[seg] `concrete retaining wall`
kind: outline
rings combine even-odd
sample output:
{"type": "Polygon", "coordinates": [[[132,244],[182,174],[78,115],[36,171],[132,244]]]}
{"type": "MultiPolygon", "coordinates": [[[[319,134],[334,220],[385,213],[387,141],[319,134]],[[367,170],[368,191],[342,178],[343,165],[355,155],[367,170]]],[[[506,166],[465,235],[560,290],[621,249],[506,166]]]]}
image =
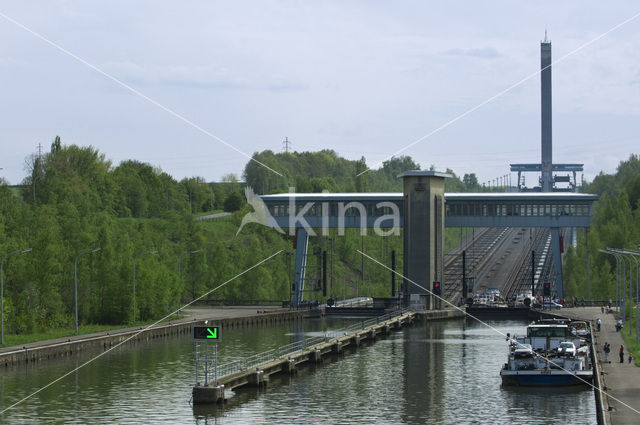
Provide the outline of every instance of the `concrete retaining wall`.
{"type": "MultiPolygon", "coordinates": [[[[81,351],[98,350],[104,351],[129,339],[129,342],[148,341],[154,339],[189,334],[195,321],[170,322],[165,324],[159,324],[147,330],[143,327],[104,332],[83,337],[71,337],[66,340],[62,339],[26,344],[22,347],[11,347],[0,352],[0,366],[7,366],[23,363],[69,356],[81,351]]],[[[261,325],[267,325],[304,319],[308,317],[319,317],[320,313],[318,310],[302,310],[296,311],[265,312],[254,316],[220,319],[211,319],[224,329],[261,325]]]]}

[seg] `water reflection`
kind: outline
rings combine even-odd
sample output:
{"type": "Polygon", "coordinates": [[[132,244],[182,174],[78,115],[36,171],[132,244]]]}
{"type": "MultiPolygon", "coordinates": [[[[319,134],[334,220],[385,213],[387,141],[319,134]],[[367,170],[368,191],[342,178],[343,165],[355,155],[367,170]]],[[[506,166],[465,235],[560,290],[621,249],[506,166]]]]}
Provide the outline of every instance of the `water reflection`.
{"type": "Polygon", "coordinates": [[[404,334],[404,384],[403,391],[404,397],[402,418],[404,422],[413,423],[427,423],[440,422],[442,418],[440,410],[440,398],[444,390],[443,369],[444,365],[445,343],[432,341],[442,341],[443,335],[442,322],[434,322],[427,325],[413,326],[407,329],[404,334]]]}
{"type": "MultiPolygon", "coordinates": [[[[152,341],[119,348],[66,378],[1,416],[0,423],[39,423],[48,422],[93,423],[184,423],[231,424],[260,423],[367,423],[422,423],[531,424],[569,422],[574,423],[595,423],[595,405],[592,391],[560,391],[501,388],[499,370],[506,357],[506,344],[502,336],[482,325],[460,321],[441,321],[415,324],[340,357],[330,357],[322,363],[302,367],[296,376],[283,375],[273,378],[265,389],[242,388],[222,406],[190,406],[189,401],[194,375],[194,345],[189,336],[152,341]]],[[[328,328],[341,328],[345,322],[308,321],[261,328],[240,328],[227,333],[219,348],[221,361],[252,354],[293,342],[305,335],[321,333],[328,328]]],[[[0,376],[0,404],[5,407],[85,362],[90,355],[83,354],[76,357],[6,368],[0,376]]],[[[491,322],[502,332],[522,332],[527,323],[515,322],[491,322]]]]}

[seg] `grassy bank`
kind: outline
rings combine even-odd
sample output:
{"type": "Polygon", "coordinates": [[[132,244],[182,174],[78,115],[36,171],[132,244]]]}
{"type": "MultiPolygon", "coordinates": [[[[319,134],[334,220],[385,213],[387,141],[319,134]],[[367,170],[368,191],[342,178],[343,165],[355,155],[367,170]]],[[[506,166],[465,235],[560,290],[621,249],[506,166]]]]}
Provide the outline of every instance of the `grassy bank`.
{"type": "MultiPolygon", "coordinates": [[[[20,347],[25,344],[50,340],[61,338],[68,338],[76,336],[75,329],[61,328],[56,329],[52,329],[42,332],[15,335],[13,334],[5,334],[4,337],[5,344],[0,345],[1,348],[16,346],[20,347]]],[[[139,321],[132,324],[114,325],[103,325],[93,324],[80,326],[78,335],[87,335],[100,332],[105,332],[114,331],[127,328],[137,328],[147,326],[156,322],[154,321],[139,321]]],[[[169,318],[162,321],[164,322],[173,321],[182,317],[173,316],[169,318]]]]}
{"type": "Polygon", "coordinates": [[[640,366],[640,344],[636,343],[636,316],[634,310],[630,321],[625,321],[624,326],[621,332],[623,338],[625,343],[625,347],[627,350],[626,356],[630,351],[632,354],[634,363],[636,366],[640,366]],[[631,329],[631,335],[629,335],[629,329],[631,329]]]}

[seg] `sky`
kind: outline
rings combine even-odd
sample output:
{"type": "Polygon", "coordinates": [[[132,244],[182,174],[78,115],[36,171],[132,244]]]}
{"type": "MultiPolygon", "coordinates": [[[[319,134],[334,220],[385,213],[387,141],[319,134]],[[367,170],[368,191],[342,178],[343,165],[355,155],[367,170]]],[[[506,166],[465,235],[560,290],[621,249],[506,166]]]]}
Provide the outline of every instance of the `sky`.
{"type": "Polygon", "coordinates": [[[584,163],[584,178],[591,181],[599,172],[613,173],[620,162],[640,152],[640,4],[632,0],[607,3],[600,1],[455,1],[451,2],[346,0],[308,1],[70,1],[55,0],[20,2],[0,0],[0,177],[16,185],[26,176],[25,159],[39,150],[47,151],[57,134],[65,145],[93,146],[115,165],[130,158],[157,166],[177,179],[198,176],[213,182],[230,172],[240,176],[250,154],[268,149],[280,153],[286,136],[296,151],[332,149],[350,160],[365,157],[370,168],[397,154],[409,155],[424,168],[451,169],[459,176],[474,172],[483,183],[509,173],[509,163],[540,163],[540,44],[546,32],[552,43],[553,67],[553,162],[584,163]]]}

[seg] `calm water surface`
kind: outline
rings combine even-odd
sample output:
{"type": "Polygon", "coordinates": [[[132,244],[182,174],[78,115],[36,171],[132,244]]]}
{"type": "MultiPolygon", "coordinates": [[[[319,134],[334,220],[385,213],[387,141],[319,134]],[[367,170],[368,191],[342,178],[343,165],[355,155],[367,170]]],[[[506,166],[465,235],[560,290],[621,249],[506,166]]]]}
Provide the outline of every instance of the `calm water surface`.
{"type": "MultiPolygon", "coordinates": [[[[347,424],[359,423],[412,424],[554,424],[558,423],[595,424],[595,404],[592,390],[513,390],[500,387],[499,371],[506,358],[506,343],[500,334],[475,322],[447,321],[413,325],[373,344],[365,345],[337,360],[301,368],[296,377],[273,377],[266,389],[241,389],[222,407],[195,407],[189,404],[194,378],[194,346],[189,337],[173,338],[121,347],[67,377],[0,416],[0,422],[10,424],[35,423],[120,423],[139,424],[162,423],[236,424],[254,423],[347,424]]],[[[304,334],[316,334],[324,329],[342,327],[344,322],[329,322],[318,320],[300,324],[227,330],[218,348],[221,361],[262,351],[290,342],[304,334]]],[[[6,407],[86,361],[91,356],[84,354],[76,357],[5,369],[0,373],[0,406],[6,407]]],[[[494,322],[490,324],[503,332],[523,333],[526,325],[520,322],[494,322]]]]}

